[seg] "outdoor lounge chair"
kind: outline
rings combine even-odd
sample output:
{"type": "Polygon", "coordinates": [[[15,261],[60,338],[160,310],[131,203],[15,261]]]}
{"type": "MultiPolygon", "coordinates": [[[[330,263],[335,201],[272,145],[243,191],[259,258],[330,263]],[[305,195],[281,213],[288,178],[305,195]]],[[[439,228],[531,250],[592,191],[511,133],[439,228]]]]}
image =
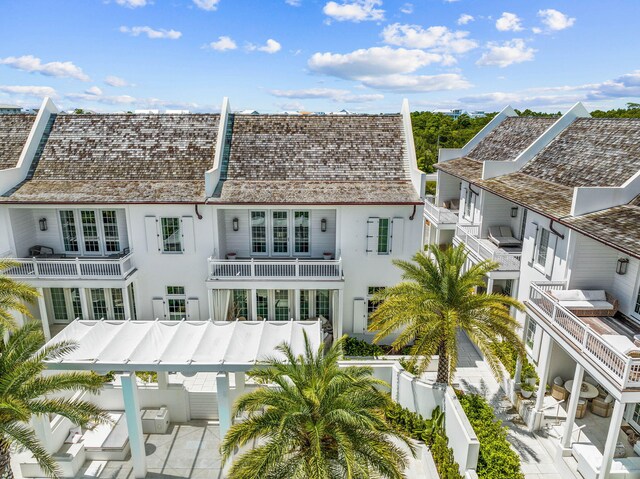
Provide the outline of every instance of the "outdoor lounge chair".
{"type": "Polygon", "coordinates": [[[618,300],[616,299],[607,292],[603,290],[583,290],[575,289],[573,290],[560,290],[550,291],[547,293],[555,299],[559,304],[567,309],[577,316],[588,317],[607,317],[614,316],[618,310],[618,300]]]}
{"type": "Polygon", "coordinates": [[[513,236],[511,228],[508,226],[489,226],[489,240],[494,244],[499,247],[521,246],[522,242],[513,236]]]}

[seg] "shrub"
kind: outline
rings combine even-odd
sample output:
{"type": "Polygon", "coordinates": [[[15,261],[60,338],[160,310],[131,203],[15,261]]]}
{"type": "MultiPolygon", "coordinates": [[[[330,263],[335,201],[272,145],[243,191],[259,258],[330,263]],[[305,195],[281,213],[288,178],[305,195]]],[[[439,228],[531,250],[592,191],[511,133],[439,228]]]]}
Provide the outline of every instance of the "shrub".
{"type": "Polygon", "coordinates": [[[344,356],[350,356],[361,357],[378,356],[384,354],[383,350],[380,346],[367,343],[368,342],[352,337],[347,337],[344,346],[344,356]]]}
{"type": "Polygon", "coordinates": [[[475,394],[458,394],[460,403],[476,434],[480,443],[477,471],[479,479],[525,479],[520,467],[520,457],[512,448],[507,439],[507,429],[501,425],[500,421],[496,419],[492,408],[483,397],[475,394]]]}
{"type": "MultiPolygon", "coordinates": [[[[516,363],[518,354],[517,351],[512,344],[506,341],[502,341],[501,343],[494,343],[493,348],[494,352],[509,374],[512,379],[515,375],[516,363]]],[[[522,360],[522,369],[521,378],[523,382],[528,378],[536,378],[536,382],[538,382],[538,377],[534,365],[529,362],[525,356],[522,360]]]]}

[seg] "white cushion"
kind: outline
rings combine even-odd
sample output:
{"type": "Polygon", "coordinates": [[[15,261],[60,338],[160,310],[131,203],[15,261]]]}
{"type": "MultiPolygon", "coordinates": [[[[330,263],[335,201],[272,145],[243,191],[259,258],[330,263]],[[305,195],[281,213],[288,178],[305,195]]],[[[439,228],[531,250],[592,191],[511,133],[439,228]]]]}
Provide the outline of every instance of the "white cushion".
{"type": "Polygon", "coordinates": [[[493,226],[489,227],[489,234],[496,239],[502,236],[500,231],[500,227],[496,226],[493,226]]]}
{"type": "Polygon", "coordinates": [[[555,290],[550,292],[557,300],[562,301],[579,301],[586,300],[585,296],[581,290],[555,290]]]}
{"type": "Polygon", "coordinates": [[[608,404],[609,404],[613,402],[614,398],[609,394],[605,397],[604,402],[608,404]]]}
{"type": "Polygon", "coordinates": [[[563,300],[559,301],[560,305],[570,309],[612,309],[613,305],[606,301],[599,301],[577,300],[563,300]]]}
{"type": "Polygon", "coordinates": [[[555,385],[561,386],[565,383],[564,382],[562,378],[563,377],[558,376],[553,379],[555,385]]]}
{"type": "Polygon", "coordinates": [[[508,226],[500,226],[500,235],[506,237],[513,237],[513,235],[510,227],[508,226]]]}
{"type": "Polygon", "coordinates": [[[587,300],[594,301],[605,301],[607,300],[605,291],[603,290],[583,290],[582,292],[587,300]]]}

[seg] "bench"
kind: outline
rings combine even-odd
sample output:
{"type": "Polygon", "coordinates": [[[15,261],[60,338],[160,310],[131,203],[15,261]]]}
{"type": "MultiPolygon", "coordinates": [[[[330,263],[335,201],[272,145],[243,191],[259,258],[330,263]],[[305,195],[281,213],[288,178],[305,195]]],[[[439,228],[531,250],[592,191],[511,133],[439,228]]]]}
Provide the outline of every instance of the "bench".
{"type": "MultiPolygon", "coordinates": [[[[52,455],[60,470],[60,477],[71,478],[75,477],[85,462],[86,457],[84,445],[80,442],[72,444],[64,443],[60,450],[52,455]]],[[[22,477],[29,478],[36,478],[47,477],[41,469],[35,458],[32,456],[20,463],[20,470],[22,477]]]]}
{"type": "MultiPolygon", "coordinates": [[[[585,479],[597,479],[597,477],[603,462],[603,457],[597,447],[589,443],[575,443],[572,448],[572,454],[578,464],[578,470],[585,479]]],[[[613,459],[609,477],[611,479],[640,479],[640,457],[626,457],[628,458],[613,459]]]]}
{"type": "Polygon", "coordinates": [[[558,290],[548,291],[548,294],[554,298],[559,304],[567,309],[577,316],[589,317],[608,316],[614,316],[618,309],[618,301],[612,296],[604,290],[588,290],[573,289],[569,290],[558,290]]]}

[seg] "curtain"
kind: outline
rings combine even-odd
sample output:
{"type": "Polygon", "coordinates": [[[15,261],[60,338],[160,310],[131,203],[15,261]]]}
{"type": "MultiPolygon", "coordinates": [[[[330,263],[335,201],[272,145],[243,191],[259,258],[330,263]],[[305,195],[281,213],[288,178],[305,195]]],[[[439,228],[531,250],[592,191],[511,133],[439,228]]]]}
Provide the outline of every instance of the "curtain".
{"type": "Polygon", "coordinates": [[[229,309],[230,305],[230,290],[224,290],[220,289],[218,290],[212,290],[213,302],[213,313],[215,321],[226,321],[228,318],[229,309]]]}

